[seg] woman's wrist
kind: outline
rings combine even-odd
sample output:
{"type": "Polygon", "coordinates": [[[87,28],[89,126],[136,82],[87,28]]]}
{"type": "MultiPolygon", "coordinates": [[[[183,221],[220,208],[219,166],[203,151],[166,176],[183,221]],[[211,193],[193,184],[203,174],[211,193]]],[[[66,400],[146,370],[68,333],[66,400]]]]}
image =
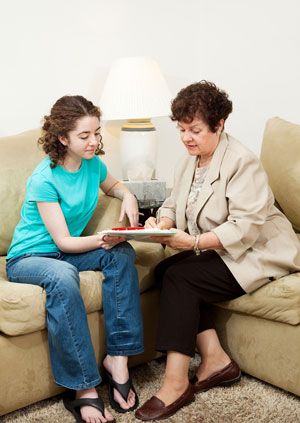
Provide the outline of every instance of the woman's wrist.
{"type": "Polygon", "coordinates": [[[201,251],[199,244],[200,244],[200,234],[198,234],[194,236],[194,244],[193,248],[194,252],[196,255],[200,255],[201,251]]]}

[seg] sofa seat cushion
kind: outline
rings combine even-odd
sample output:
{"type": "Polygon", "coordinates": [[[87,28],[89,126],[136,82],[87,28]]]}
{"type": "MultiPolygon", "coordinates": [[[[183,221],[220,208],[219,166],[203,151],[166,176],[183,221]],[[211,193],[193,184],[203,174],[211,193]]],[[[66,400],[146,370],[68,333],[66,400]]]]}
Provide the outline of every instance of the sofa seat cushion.
{"type": "MultiPolygon", "coordinates": [[[[267,284],[250,294],[246,294],[236,299],[216,304],[220,307],[234,311],[247,314],[252,315],[266,319],[296,325],[300,323],[300,273],[293,273],[267,284]]],[[[177,253],[178,252],[168,247],[166,249],[166,256],[168,257],[177,253]]],[[[296,233],[297,236],[300,242],[300,234],[296,233]]]]}
{"type": "MultiPolygon", "coordinates": [[[[10,282],[2,279],[0,282],[0,331],[10,336],[21,335],[45,329],[46,327],[46,311],[45,307],[46,297],[44,290],[40,287],[35,285],[10,282]]],[[[102,283],[103,276],[101,272],[86,271],[80,273],[80,288],[87,312],[87,314],[102,308],[102,283]]]]}
{"type": "MultiPolygon", "coordinates": [[[[45,307],[46,295],[42,288],[38,286],[27,284],[8,282],[5,270],[5,258],[3,255],[0,259],[0,331],[8,335],[12,336],[25,334],[41,330],[46,328],[46,316],[45,307]]],[[[151,288],[154,283],[153,273],[153,269],[164,257],[164,250],[160,244],[148,243],[132,242],[136,251],[136,266],[138,273],[141,293],[151,288]]],[[[80,273],[80,288],[85,305],[87,313],[91,313],[102,309],[102,284],[103,276],[102,272],[86,271],[80,273]]]]}
{"type": "Polygon", "coordinates": [[[234,311],[256,316],[262,318],[287,323],[292,325],[296,325],[300,323],[300,272],[296,273],[290,274],[267,284],[250,294],[245,295],[229,301],[216,304],[221,307],[234,311]]]}

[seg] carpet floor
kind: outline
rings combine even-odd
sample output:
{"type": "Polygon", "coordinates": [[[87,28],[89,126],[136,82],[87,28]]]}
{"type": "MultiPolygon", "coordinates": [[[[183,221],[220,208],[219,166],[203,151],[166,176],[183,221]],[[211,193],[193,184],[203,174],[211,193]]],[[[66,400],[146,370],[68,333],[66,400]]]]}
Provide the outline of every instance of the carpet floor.
{"type": "MultiPolygon", "coordinates": [[[[163,422],[168,423],[300,423],[300,401],[298,397],[248,376],[243,374],[240,383],[226,388],[218,387],[196,395],[196,400],[191,404],[185,407],[163,422]]],[[[73,423],[75,418],[63,407],[62,394],[0,417],[0,422],[7,423],[73,423]]],[[[137,393],[139,394],[141,405],[157,391],[162,383],[165,365],[165,358],[160,358],[149,363],[135,368],[131,371],[137,393]]],[[[136,423],[141,421],[136,419],[133,412],[122,414],[114,413],[117,423],[136,423]]],[[[107,385],[97,388],[104,401],[108,405],[107,385]]],[[[198,355],[191,362],[190,371],[193,375],[200,361],[198,355]]]]}

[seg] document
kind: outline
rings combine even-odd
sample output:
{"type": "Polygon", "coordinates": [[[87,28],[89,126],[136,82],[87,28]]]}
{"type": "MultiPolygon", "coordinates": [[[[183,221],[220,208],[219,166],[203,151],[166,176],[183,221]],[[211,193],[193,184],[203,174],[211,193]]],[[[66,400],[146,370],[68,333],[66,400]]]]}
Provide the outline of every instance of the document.
{"type": "Polygon", "coordinates": [[[146,242],[153,241],[149,238],[152,236],[175,236],[176,232],[166,229],[162,230],[153,228],[149,229],[142,228],[138,227],[134,228],[135,227],[128,227],[124,228],[116,228],[105,230],[97,233],[103,235],[120,236],[124,237],[128,240],[133,239],[140,241],[148,241],[146,242]]]}

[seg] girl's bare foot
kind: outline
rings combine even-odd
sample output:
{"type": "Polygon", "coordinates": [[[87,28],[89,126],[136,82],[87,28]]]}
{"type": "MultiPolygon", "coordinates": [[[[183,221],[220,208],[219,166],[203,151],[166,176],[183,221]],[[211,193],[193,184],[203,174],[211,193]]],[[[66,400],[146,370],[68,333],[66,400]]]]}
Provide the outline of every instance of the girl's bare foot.
{"type": "MultiPolygon", "coordinates": [[[[87,423],[107,423],[113,420],[114,420],[114,418],[105,408],[104,413],[105,415],[103,416],[100,411],[96,408],[92,406],[82,406],[80,409],[82,419],[87,423]]],[[[95,388],[91,388],[89,389],[76,391],[76,399],[93,398],[98,398],[98,396],[97,392],[95,388]]]]}
{"type": "MultiPolygon", "coordinates": [[[[128,356],[113,356],[107,355],[104,360],[103,364],[106,370],[111,374],[114,381],[118,383],[122,384],[126,383],[129,377],[129,373],[127,365],[128,360],[128,356]]],[[[131,389],[128,396],[127,401],[125,401],[119,392],[114,388],[114,397],[115,401],[119,403],[120,407],[126,410],[134,406],[136,401],[135,394],[131,389]]]]}

